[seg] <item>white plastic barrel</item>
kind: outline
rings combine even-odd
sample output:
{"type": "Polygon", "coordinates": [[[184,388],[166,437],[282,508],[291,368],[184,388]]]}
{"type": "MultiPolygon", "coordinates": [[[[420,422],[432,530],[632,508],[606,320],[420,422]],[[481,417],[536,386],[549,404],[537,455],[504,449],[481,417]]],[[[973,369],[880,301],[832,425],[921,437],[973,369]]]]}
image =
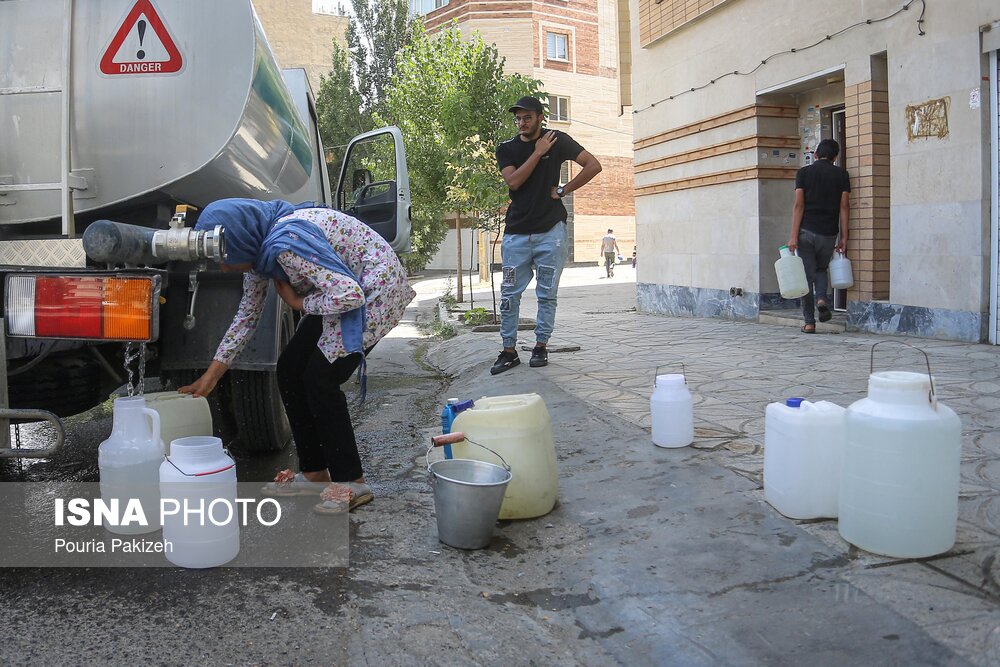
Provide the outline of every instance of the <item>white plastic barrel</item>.
{"type": "Polygon", "coordinates": [[[783,403],[773,402],[766,407],[765,415],[764,486],[765,500],[783,515],[794,519],[833,518],[838,516],[838,502],[844,443],[846,438],[845,409],[828,401],[811,402],[798,398],[789,398],[783,403]]]}
{"type": "Polygon", "coordinates": [[[171,445],[171,453],[160,467],[160,488],[163,510],[163,535],[166,559],[178,566],[189,568],[206,568],[222,565],[235,558],[239,551],[239,508],[236,504],[237,482],[235,463],[225,451],[220,438],[209,436],[192,436],[174,440],[171,445]],[[175,502],[179,507],[179,512],[171,513],[175,502]]]}
{"type": "Polygon", "coordinates": [[[807,294],[809,290],[806,278],[803,260],[791,252],[788,246],[780,246],[779,251],[781,256],[774,264],[781,297],[787,299],[799,298],[807,294]]]}
{"type": "Polygon", "coordinates": [[[213,435],[213,424],[210,408],[206,398],[169,391],[144,394],[147,406],[157,412],[160,418],[161,437],[166,447],[166,454],[169,454],[170,442],[181,437],[213,435]]]}
{"type": "Polygon", "coordinates": [[[900,558],[921,558],[943,553],[951,548],[955,541],[958,510],[961,422],[953,411],[936,400],[931,391],[931,380],[928,374],[897,371],[871,373],[868,385],[868,396],[852,404],[846,411],[847,438],[839,508],[839,532],[845,540],[870,552],[900,558]]]}
{"type": "Polygon", "coordinates": [[[675,448],[684,447],[691,444],[694,438],[693,415],[693,400],[683,374],[665,374],[656,376],[650,402],[652,440],[655,445],[666,448],[675,448]]]}
{"type": "MultiPolygon", "coordinates": [[[[551,511],[555,504],[558,485],[557,466],[550,419],[545,403],[538,394],[528,394],[486,397],[476,400],[474,407],[458,414],[452,424],[452,432],[463,432],[468,439],[493,450],[506,461],[512,474],[499,515],[499,519],[526,519],[544,515],[551,511]]],[[[452,445],[454,459],[474,459],[503,466],[503,462],[489,452],[465,442],[452,445]]]]}
{"type": "Polygon", "coordinates": [[[838,289],[848,289],[854,285],[851,261],[846,258],[845,254],[837,252],[829,264],[829,268],[830,282],[832,287],[838,289]]]}

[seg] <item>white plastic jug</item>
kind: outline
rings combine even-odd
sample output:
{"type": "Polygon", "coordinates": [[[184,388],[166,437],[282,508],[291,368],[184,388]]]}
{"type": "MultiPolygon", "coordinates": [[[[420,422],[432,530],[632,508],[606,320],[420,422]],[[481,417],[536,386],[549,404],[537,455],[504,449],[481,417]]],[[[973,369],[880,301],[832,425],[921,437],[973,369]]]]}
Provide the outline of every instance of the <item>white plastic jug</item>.
{"type": "Polygon", "coordinates": [[[854,283],[851,263],[844,253],[837,252],[829,264],[829,268],[830,282],[832,287],[838,289],[847,289],[853,286],[854,283]]]}
{"type": "Polygon", "coordinates": [[[237,480],[235,463],[226,452],[220,439],[212,436],[193,436],[174,439],[170,454],[160,467],[159,477],[163,508],[163,535],[166,559],[178,566],[189,568],[206,568],[222,565],[235,558],[239,551],[239,508],[236,504],[237,480]],[[195,511],[200,508],[204,510],[199,516],[195,511]],[[175,502],[179,511],[174,513],[175,502]]]}
{"type": "MultiPolygon", "coordinates": [[[[555,504],[558,485],[557,466],[550,419],[545,403],[538,394],[530,394],[484,397],[475,401],[474,407],[458,414],[452,424],[452,432],[463,432],[468,439],[493,450],[507,462],[513,477],[508,485],[500,511],[499,519],[521,519],[541,516],[551,511],[555,504]]],[[[474,459],[503,466],[503,462],[489,452],[464,442],[452,446],[455,459],[474,459]]]]}
{"type": "Polygon", "coordinates": [[[101,498],[108,507],[113,500],[117,500],[119,517],[123,519],[130,499],[139,499],[145,521],[128,521],[127,525],[105,526],[111,532],[121,534],[140,534],[159,530],[159,468],[164,459],[158,413],[146,407],[143,396],[116,398],[113,405],[113,425],[111,435],[99,445],[98,458],[101,498]]]}
{"type": "Polygon", "coordinates": [[[783,403],[774,402],[768,405],[765,412],[764,486],[765,500],[783,515],[794,519],[833,518],[838,516],[838,501],[844,445],[846,434],[845,409],[829,401],[810,402],[799,398],[789,398],[783,403]]]}
{"type": "Polygon", "coordinates": [[[775,263],[775,269],[781,296],[786,299],[792,299],[799,298],[807,294],[809,290],[806,278],[803,260],[791,252],[787,245],[779,246],[780,257],[775,263]]]}
{"type": "Polygon", "coordinates": [[[652,440],[655,445],[666,448],[680,448],[691,444],[694,438],[693,415],[693,400],[683,374],[656,375],[653,392],[650,399],[650,405],[652,440]]]}
{"type": "Polygon", "coordinates": [[[852,404],[846,411],[847,438],[839,508],[839,532],[845,540],[870,552],[900,558],[921,558],[943,553],[954,545],[957,524],[961,443],[961,421],[954,412],[936,400],[930,374],[896,371],[871,373],[868,385],[868,396],[852,404]]]}
{"type": "Polygon", "coordinates": [[[165,445],[165,453],[169,456],[169,446],[172,441],[179,438],[199,435],[213,436],[213,425],[210,407],[206,398],[169,391],[145,394],[147,406],[157,411],[160,417],[161,437],[165,445]]]}

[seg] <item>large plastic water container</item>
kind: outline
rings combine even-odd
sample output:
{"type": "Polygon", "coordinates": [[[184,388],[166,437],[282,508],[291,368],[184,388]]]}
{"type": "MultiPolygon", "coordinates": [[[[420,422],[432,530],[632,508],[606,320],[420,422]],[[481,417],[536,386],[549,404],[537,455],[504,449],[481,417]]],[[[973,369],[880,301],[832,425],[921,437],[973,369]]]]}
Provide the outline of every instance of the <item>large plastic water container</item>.
{"type": "Polygon", "coordinates": [[[236,504],[237,482],[235,463],[225,451],[220,438],[209,436],[193,436],[173,440],[171,453],[160,467],[160,490],[163,506],[163,540],[170,545],[165,551],[166,559],[183,568],[205,568],[219,566],[232,560],[239,552],[239,508],[236,504]],[[174,502],[178,503],[180,511],[173,514],[174,502]],[[200,515],[194,512],[198,509],[203,510],[200,515]]]}
{"type": "Polygon", "coordinates": [[[693,400],[683,374],[665,374],[656,376],[654,383],[654,391],[650,399],[652,440],[655,445],[666,448],[677,448],[689,445],[693,442],[694,433],[693,420],[693,400]]]}
{"type": "Polygon", "coordinates": [[[806,278],[803,260],[792,253],[788,246],[779,247],[780,258],[774,264],[781,297],[787,299],[799,298],[807,294],[809,290],[806,278]]]}
{"type": "Polygon", "coordinates": [[[770,403],[765,410],[764,484],[765,499],[780,513],[793,519],[833,518],[838,516],[838,499],[846,429],[844,408],[828,401],[809,402],[799,398],[790,398],[782,403],[770,403]]]}
{"type": "Polygon", "coordinates": [[[129,520],[126,525],[105,525],[110,532],[121,534],[140,534],[159,530],[159,468],[164,459],[159,416],[155,411],[148,408],[142,396],[116,398],[113,405],[113,423],[111,435],[98,446],[98,458],[101,498],[110,508],[112,501],[117,501],[119,517],[124,518],[127,506],[133,498],[139,501],[145,522],[129,520]]]}
{"type": "MultiPolygon", "coordinates": [[[[541,516],[551,511],[555,503],[558,486],[557,466],[550,419],[545,403],[538,394],[528,394],[488,397],[476,400],[474,407],[457,415],[452,424],[452,432],[464,432],[468,439],[497,452],[509,465],[513,477],[508,485],[499,515],[499,519],[521,519],[541,516]]],[[[465,442],[453,445],[455,459],[474,459],[503,466],[503,462],[489,452],[465,442]]]]}
{"type": "Polygon", "coordinates": [[[837,252],[829,264],[829,268],[830,282],[832,287],[838,289],[848,289],[854,285],[852,268],[850,260],[846,258],[845,254],[837,252]]]}
{"type": "Polygon", "coordinates": [[[953,411],[935,399],[929,374],[886,370],[871,374],[868,385],[868,396],[852,404],[846,411],[847,438],[839,508],[839,532],[845,540],[869,552],[901,558],[927,557],[945,552],[954,545],[957,524],[961,443],[961,421],[953,411]]]}
{"type": "Polygon", "coordinates": [[[160,415],[160,434],[165,447],[165,453],[169,455],[169,444],[176,439],[192,436],[213,436],[213,423],[209,405],[206,397],[195,397],[188,394],[180,394],[176,392],[159,392],[145,394],[146,404],[160,415]]]}

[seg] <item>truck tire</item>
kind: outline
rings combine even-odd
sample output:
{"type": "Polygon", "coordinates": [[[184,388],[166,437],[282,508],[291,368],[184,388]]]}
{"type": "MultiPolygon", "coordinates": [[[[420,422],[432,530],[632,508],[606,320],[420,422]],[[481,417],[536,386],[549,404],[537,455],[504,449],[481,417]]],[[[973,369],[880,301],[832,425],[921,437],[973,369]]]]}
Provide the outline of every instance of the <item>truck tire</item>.
{"type": "Polygon", "coordinates": [[[242,371],[237,370],[229,372],[233,411],[239,426],[239,450],[249,453],[267,453],[282,450],[287,447],[292,437],[291,429],[279,392],[276,373],[263,371],[242,371]]]}
{"type": "Polygon", "coordinates": [[[47,360],[29,371],[9,378],[9,391],[10,407],[20,409],[38,409],[50,411],[62,418],[82,413],[96,406],[109,397],[101,391],[101,368],[91,360],[74,357],[66,357],[47,360]]]}

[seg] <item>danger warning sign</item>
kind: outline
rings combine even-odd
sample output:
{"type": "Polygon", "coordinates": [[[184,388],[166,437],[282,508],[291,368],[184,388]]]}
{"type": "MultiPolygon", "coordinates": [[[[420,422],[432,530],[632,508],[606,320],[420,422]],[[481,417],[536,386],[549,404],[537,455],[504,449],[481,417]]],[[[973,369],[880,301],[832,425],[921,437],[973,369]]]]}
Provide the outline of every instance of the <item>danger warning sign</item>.
{"type": "Polygon", "coordinates": [[[112,38],[101,59],[99,67],[102,73],[109,76],[143,74],[166,74],[178,72],[183,67],[183,60],[181,55],[151,0],[137,0],[112,38]]]}

